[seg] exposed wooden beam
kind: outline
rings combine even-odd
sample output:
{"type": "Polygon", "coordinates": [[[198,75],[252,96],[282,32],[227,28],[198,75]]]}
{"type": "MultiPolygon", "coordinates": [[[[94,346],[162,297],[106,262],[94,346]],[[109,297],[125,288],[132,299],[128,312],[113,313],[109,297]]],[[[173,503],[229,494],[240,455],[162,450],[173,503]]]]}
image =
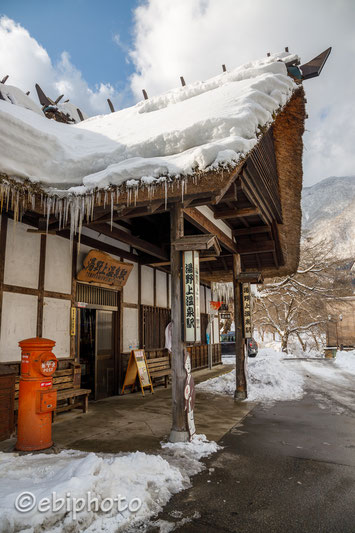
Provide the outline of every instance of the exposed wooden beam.
{"type": "Polygon", "coordinates": [[[252,182],[247,171],[243,170],[243,176],[241,185],[244,193],[251,203],[259,206],[260,211],[260,215],[265,223],[270,223],[272,219],[272,216],[270,212],[270,207],[266,204],[265,199],[262,194],[260,194],[252,182]]]}
{"type": "Polygon", "coordinates": [[[245,255],[250,254],[271,252],[275,252],[275,240],[268,240],[266,241],[257,242],[251,241],[249,242],[237,243],[237,249],[239,253],[245,255]]]}
{"type": "MultiPolygon", "coordinates": [[[[150,262],[142,261],[141,264],[155,267],[166,266],[170,266],[170,261],[156,262],[150,262]]],[[[215,257],[200,257],[199,259],[200,263],[208,262],[212,261],[216,261],[218,259],[215,257]]]]}
{"type": "Polygon", "coordinates": [[[236,201],[237,199],[237,184],[235,180],[231,185],[228,181],[228,183],[215,198],[215,202],[216,204],[220,203],[220,201],[232,200],[236,201]]]}
{"type": "Polygon", "coordinates": [[[260,209],[256,207],[247,207],[249,208],[235,209],[227,209],[219,211],[214,213],[214,218],[217,219],[222,219],[236,218],[260,215],[260,209]]]}
{"type": "Polygon", "coordinates": [[[264,278],[261,272],[242,272],[238,274],[237,279],[239,281],[243,283],[256,283],[258,284],[263,282],[264,278]]]}
{"type": "Polygon", "coordinates": [[[185,218],[199,229],[204,233],[210,233],[216,235],[222,245],[230,251],[235,253],[237,249],[234,241],[229,237],[208,218],[195,208],[190,207],[184,210],[184,214],[185,218]]]}
{"type": "Polygon", "coordinates": [[[164,260],[168,260],[168,254],[163,250],[159,247],[146,241],[132,235],[118,228],[114,227],[110,228],[109,224],[98,224],[93,227],[96,231],[114,239],[116,239],[127,244],[152,256],[157,257],[164,260]]]}
{"type": "MultiPolygon", "coordinates": [[[[141,259],[141,257],[104,242],[88,236],[81,234],[80,238],[80,242],[84,245],[88,246],[92,248],[104,251],[108,253],[125,259],[139,263],[141,259]]],[[[60,232],[59,231],[58,235],[70,239],[70,230],[64,230],[60,232]]]]}
{"type": "Polygon", "coordinates": [[[266,225],[264,226],[260,226],[244,228],[234,229],[233,231],[233,235],[236,236],[245,236],[263,233],[271,233],[271,227],[270,225],[266,225]]]}

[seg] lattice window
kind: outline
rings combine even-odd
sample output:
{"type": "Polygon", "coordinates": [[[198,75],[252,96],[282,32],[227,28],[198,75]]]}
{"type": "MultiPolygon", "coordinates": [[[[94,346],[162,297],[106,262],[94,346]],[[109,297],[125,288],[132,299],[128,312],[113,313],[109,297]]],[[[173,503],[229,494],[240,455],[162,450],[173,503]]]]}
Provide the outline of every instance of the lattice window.
{"type": "Polygon", "coordinates": [[[96,286],[77,283],[76,294],[76,298],[77,302],[83,302],[88,304],[101,306],[112,307],[118,308],[118,295],[117,291],[112,290],[96,286]]]}

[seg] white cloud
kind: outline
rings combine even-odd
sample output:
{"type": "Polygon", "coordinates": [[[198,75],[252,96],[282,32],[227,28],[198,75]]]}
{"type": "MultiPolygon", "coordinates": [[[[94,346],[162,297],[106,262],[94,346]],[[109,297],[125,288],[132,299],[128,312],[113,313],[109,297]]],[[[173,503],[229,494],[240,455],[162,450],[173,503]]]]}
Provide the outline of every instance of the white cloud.
{"type": "Polygon", "coordinates": [[[9,73],[8,84],[14,85],[25,91],[31,90],[30,96],[38,103],[37,97],[34,85],[38,83],[49,97],[54,98],[63,93],[74,104],[81,108],[88,114],[108,113],[109,109],[106,101],[109,97],[118,108],[122,101],[123,95],[118,93],[110,84],[100,83],[93,88],[89,87],[88,83],[84,80],[80,71],[71,63],[69,54],[65,51],[61,54],[60,61],[54,65],[47,52],[21,25],[6,17],[1,17],[0,22],[0,78],[9,73]]]}
{"type": "Polygon", "coordinates": [[[353,60],[355,49],[355,34],[353,27],[355,3],[351,0],[300,0],[296,3],[290,0],[178,0],[148,0],[135,10],[135,39],[131,57],[137,69],[131,80],[131,87],[137,98],[141,100],[143,87],[151,96],[179,85],[179,77],[183,75],[187,83],[200,79],[205,79],[220,72],[223,62],[230,69],[248,61],[264,56],[268,51],[276,53],[288,45],[291,51],[299,54],[304,63],[330,46],[334,48],[320,78],[304,82],[307,95],[309,119],[306,123],[305,146],[305,183],[310,184],[330,175],[355,174],[355,127],[354,123],[355,109],[354,99],[355,69],[353,60]]]}
{"type": "MultiPolygon", "coordinates": [[[[306,123],[304,164],[306,186],[330,175],[355,175],[355,100],[352,93],[355,83],[355,34],[353,27],[355,4],[353,0],[300,0],[295,4],[293,0],[178,0],[147,0],[135,9],[133,48],[129,54],[136,71],[129,83],[137,101],[142,99],[142,89],[146,89],[150,97],[180,85],[179,77],[183,75],[187,83],[210,77],[220,72],[223,64],[229,69],[289,46],[290,51],[298,53],[305,63],[329,46],[333,46],[332,53],[320,77],[304,82],[308,100],[307,111],[310,117],[306,123]]],[[[3,16],[0,20],[0,78],[9,73],[9,83],[30,91],[33,99],[37,101],[34,86],[36,81],[52,99],[62,93],[89,114],[108,113],[106,98],[111,98],[117,110],[130,96],[128,87],[119,94],[111,84],[98,83],[94,88],[90,87],[80,72],[71,62],[68,54],[63,51],[59,63],[53,64],[47,52],[22,26],[3,16]]],[[[127,48],[117,32],[111,39],[128,55],[127,48]]]]}

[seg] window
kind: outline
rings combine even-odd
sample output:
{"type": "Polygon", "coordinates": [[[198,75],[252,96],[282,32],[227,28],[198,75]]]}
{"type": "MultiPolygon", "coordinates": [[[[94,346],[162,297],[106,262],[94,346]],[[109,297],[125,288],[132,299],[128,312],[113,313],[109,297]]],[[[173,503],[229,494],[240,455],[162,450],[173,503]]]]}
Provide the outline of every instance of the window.
{"type": "Polygon", "coordinates": [[[141,308],[141,315],[142,341],[144,349],[160,349],[165,347],[165,329],[171,320],[171,313],[170,309],[163,308],[143,305],[141,308]]]}

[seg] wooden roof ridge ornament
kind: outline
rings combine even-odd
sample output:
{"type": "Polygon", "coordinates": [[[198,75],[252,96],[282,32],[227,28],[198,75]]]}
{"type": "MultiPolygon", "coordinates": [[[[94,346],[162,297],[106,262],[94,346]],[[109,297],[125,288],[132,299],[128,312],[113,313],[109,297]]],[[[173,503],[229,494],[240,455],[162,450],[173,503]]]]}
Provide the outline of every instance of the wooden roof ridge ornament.
{"type": "Polygon", "coordinates": [[[299,67],[302,73],[302,79],[304,80],[319,76],[329,56],[332,48],[330,47],[324,51],[310,61],[304,64],[299,67]]]}
{"type": "Polygon", "coordinates": [[[212,234],[202,234],[198,235],[186,235],[180,238],[172,243],[177,251],[200,251],[204,257],[207,255],[219,256],[221,252],[221,247],[216,236],[212,234]]]}
{"type": "Polygon", "coordinates": [[[35,86],[40,103],[42,106],[46,106],[55,105],[55,102],[51,100],[51,99],[47,97],[39,85],[39,84],[36,83],[35,86]]]}
{"type": "Polygon", "coordinates": [[[114,107],[110,99],[107,99],[108,104],[111,112],[114,113],[115,111],[114,107]]]}

